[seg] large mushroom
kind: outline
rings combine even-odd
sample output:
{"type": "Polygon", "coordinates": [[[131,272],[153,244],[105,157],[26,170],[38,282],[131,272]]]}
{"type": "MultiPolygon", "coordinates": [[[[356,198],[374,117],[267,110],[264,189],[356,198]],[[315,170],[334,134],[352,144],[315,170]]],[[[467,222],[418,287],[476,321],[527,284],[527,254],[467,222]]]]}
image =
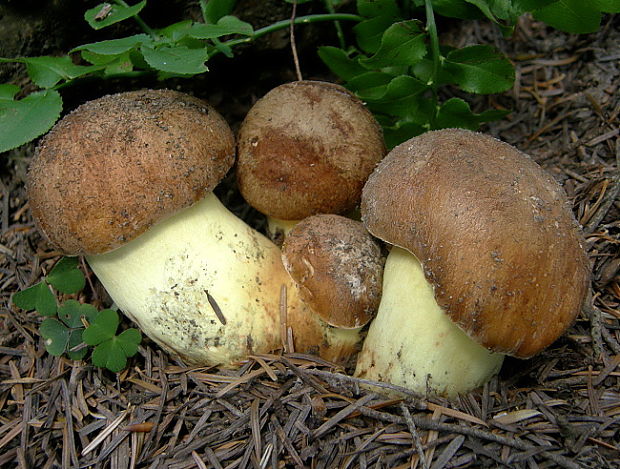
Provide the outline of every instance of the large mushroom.
{"type": "Polygon", "coordinates": [[[525,359],[545,348],[560,336],[580,312],[589,281],[589,264],[582,245],[581,234],[562,189],[539,165],[518,150],[489,136],[458,129],[427,132],[396,147],[382,162],[368,180],[362,195],[362,218],[369,231],[394,246],[385,264],[383,295],[377,316],[371,326],[358,361],[356,376],[393,383],[419,391],[452,396],[475,388],[499,370],[504,353],[525,359]]]}
{"type": "MultiPolygon", "coordinates": [[[[296,288],[283,267],[280,250],[270,241],[229,212],[211,192],[233,163],[235,148],[232,132],[222,117],[202,100],[178,92],[143,90],[111,95],[86,103],[62,119],[40,143],[28,173],[28,191],[32,213],[40,229],[54,245],[68,255],[83,255],[115,302],[152,339],[187,362],[201,364],[229,364],[252,353],[272,351],[280,346],[281,291],[287,292],[287,314],[293,321],[308,314],[296,288]]],[[[298,339],[299,351],[313,350],[322,338],[321,330],[298,339]]]]}
{"type": "Polygon", "coordinates": [[[279,238],[300,220],[312,215],[322,213],[340,214],[355,208],[359,203],[362,188],[367,178],[386,152],[381,128],[362,102],[344,88],[335,84],[316,81],[297,81],[276,87],[255,103],[246,116],[239,131],[237,177],[240,190],[247,202],[268,217],[269,231],[273,237],[279,238]]]}
{"type": "MultiPolygon", "coordinates": [[[[353,356],[359,349],[362,328],[374,317],[381,297],[383,268],[385,260],[378,241],[370,235],[361,222],[352,220],[339,215],[319,214],[304,219],[290,230],[282,246],[282,257],[285,268],[299,288],[301,298],[316,315],[314,320],[320,324],[326,337],[335,336],[338,340],[330,340],[332,360],[341,362],[353,356]],[[336,343],[341,344],[340,351],[335,347],[336,343]]],[[[292,323],[293,333],[298,335],[303,333],[303,327],[292,323]]]]}

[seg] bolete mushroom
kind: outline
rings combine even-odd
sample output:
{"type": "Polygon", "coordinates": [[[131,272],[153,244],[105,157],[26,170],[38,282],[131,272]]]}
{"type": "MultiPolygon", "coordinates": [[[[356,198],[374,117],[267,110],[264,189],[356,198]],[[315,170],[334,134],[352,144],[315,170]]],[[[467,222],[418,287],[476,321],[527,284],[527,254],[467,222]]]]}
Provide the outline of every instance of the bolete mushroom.
{"type": "MultiPolygon", "coordinates": [[[[385,259],[378,241],[371,236],[361,222],[352,220],[339,215],[319,214],[304,219],[291,229],[282,245],[282,257],[285,268],[299,287],[301,298],[316,315],[316,319],[321,325],[326,337],[335,336],[339,340],[331,340],[331,360],[341,362],[354,355],[359,349],[362,328],[374,317],[381,297],[382,278],[385,259]],[[340,344],[340,349],[335,348],[333,344],[340,344]]],[[[303,334],[303,326],[291,324],[294,335],[303,334]]]]}
{"type": "MultiPolygon", "coordinates": [[[[95,273],[120,309],[136,322],[151,339],[190,364],[229,364],[251,353],[267,352],[280,347],[281,290],[287,291],[287,312],[290,317],[307,316],[306,308],[282,264],[280,250],[268,239],[249,227],[225,208],[211,192],[233,163],[235,147],[232,131],[222,117],[202,100],[170,90],[144,90],[107,96],[88,102],[63,118],[40,143],[30,167],[27,184],[31,210],[39,228],[55,246],[68,255],[84,255],[95,273]]],[[[299,350],[304,351],[316,346],[316,337],[299,339],[299,350]]]]}
{"type": "Polygon", "coordinates": [[[385,266],[383,294],[377,317],[371,325],[357,364],[356,376],[397,384],[417,391],[453,396],[479,386],[499,369],[504,354],[526,359],[545,348],[560,336],[580,312],[589,281],[589,266],[578,227],[562,189],[538,164],[515,148],[486,135],[458,129],[450,129],[425,133],[398,146],[381,162],[364,187],[361,207],[364,224],[372,234],[393,245],[385,266]]]}
{"type": "Polygon", "coordinates": [[[273,237],[278,238],[298,221],[312,215],[322,213],[343,213],[358,206],[362,188],[368,176],[386,152],[381,128],[362,102],[343,87],[331,83],[315,81],[298,81],[276,87],[255,103],[248,113],[239,130],[237,174],[239,189],[247,202],[268,217],[269,230],[273,237]]]}

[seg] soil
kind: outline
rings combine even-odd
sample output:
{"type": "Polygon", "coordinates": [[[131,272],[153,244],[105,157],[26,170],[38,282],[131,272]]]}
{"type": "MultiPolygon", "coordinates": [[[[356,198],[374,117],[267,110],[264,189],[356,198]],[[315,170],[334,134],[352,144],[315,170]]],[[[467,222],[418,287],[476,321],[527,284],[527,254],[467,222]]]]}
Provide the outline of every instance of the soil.
{"type": "MultiPolygon", "coordinates": [[[[316,468],[581,467],[620,468],[620,158],[620,17],[605,17],[598,33],[579,36],[564,34],[524,16],[509,40],[485,22],[465,22],[447,36],[453,44],[492,43],[514,62],[518,74],[514,89],[502,95],[475,98],[474,109],[512,109],[511,115],[482,129],[528,153],[565,187],[584,232],[592,269],[592,292],[575,324],[553,345],[530,360],[508,359],[497,377],[480,389],[451,401],[412,394],[394,399],[391,387],[370,391],[346,370],[312,357],[293,353],[256,356],[232,369],[185,367],[146,339],[125,370],[117,374],[48,354],[37,329],[42,319],[37,313],[21,311],[10,302],[11,295],[39,281],[61,256],[39,236],[28,211],[23,182],[34,143],[0,156],[0,467],[219,468],[311,467],[316,468]]],[[[88,99],[113,91],[159,86],[178,88],[209,100],[236,129],[253,102],[273,86],[296,79],[287,36],[277,35],[256,47],[246,49],[233,61],[220,58],[209,63],[211,72],[191,80],[89,82],[64,90],[67,111],[88,99]]],[[[334,79],[316,58],[315,45],[331,40],[332,31],[299,29],[300,62],[306,78],[334,79]]],[[[11,14],[33,27],[34,35],[47,34],[41,53],[65,50],[72,39],[52,36],[48,25],[22,16],[12,1],[1,13],[0,30],[16,31],[6,20],[11,14]]],[[[231,208],[256,227],[264,227],[263,217],[243,204],[230,177],[217,191],[231,208]]],[[[89,285],[76,299],[103,307],[110,302],[85,265],[89,285]]],[[[3,79],[28,86],[22,68],[2,68],[3,79]]],[[[177,14],[191,16],[196,11],[186,7],[177,14]]],[[[286,18],[291,9],[276,12],[286,18]]]]}

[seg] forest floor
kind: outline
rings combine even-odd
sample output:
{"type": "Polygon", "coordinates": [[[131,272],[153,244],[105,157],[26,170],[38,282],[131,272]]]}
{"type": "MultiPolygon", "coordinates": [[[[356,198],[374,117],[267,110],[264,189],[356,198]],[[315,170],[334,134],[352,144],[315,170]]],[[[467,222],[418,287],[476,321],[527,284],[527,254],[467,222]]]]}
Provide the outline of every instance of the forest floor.
{"type": "MultiPolygon", "coordinates": [[[[566,467],[620,468],[620,185],[620,16],[606,18],[599,33],[580,36],[563,34],[523,17],[512,39],[503,39],[496,30],[471,21],[454,36],[459,43],[493,43],[511,58],[518,72],[514,89],[504,95],[480,98],[480,103],[514,110],[507,118],[482,129],[530,154],[564,186],[583,229],[592,266],[592,293],[576,323],[553,345],[530,360],[508,359],[498,376],[482,388],[452,401],[411,395],[396,400],[368,390],[345,370],[309,356],[294,354],[259,355],[231,370],[215,368],[188,368],[174,361],[146,339],[125,371],[117,374],[47,354],[37,328],[42,319],[37,313],[21,311],[10,302],[11,295],[40,280],[60,257],[39,235],[30,216],[24,190],[24,177],[34,146],[27,146],[4,155],[0,177],[0,467],[26,467],[192,468],[266,468],[297,467],[330,468],[566,467]]],[[[232,90],[210,86],[199,93],[221,110],[235,128],[253,101],[278,82],[295,79],[289,58],[277,71],[255,71],[256,85],[232,97],[232,90]]],[[[88,301],[105,297],[88,289],[78,299],[88,301]]],[[[240,204],[232,186],[224,187],[230,204],[240,204]]],[[[262,222],[255,212],[245,210],[246,218],[259,227],[262,222]]],[[[203,85],[193,83],[190,92],[203,85]]]]}

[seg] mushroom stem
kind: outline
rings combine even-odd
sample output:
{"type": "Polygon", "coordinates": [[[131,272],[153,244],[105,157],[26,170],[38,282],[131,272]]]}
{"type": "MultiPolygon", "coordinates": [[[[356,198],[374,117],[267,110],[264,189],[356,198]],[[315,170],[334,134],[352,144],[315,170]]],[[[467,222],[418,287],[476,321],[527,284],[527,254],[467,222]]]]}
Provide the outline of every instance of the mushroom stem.
{"type": "MultiPolygon", "coordinates": [[[[288,321],[295,333],[296,323],[305,322],[304,333],[295,334],[296,349],[303,352],[315,349],[322,352],[322,343],[341,340],[329,334],[299,298],[299,292],[282,266],[280,250],[269,240],[228,211],[212,193],[202,200],[153,226],[145,233],[117,249],[106,253],[87,257],[89,264],[119,308],[140,326],[150,338],[188,363],[203,364],[229,364],[245,358],[248,354],[269,352],[280,347],[280,286],[286,285],[288,321]]],[[[353,339],[344,336],[345,343],[353,339]]],[[[334,359],[329,353],[325,358],[334,359]]]]}
{"type": "Polygon", "coordinates": [[[288,234],[301,220],[285,220],[267,216],[267,230],[269,237],[277,243],[281,244],[288,234]]]}
{"type": "Polygon", "coordinates": [[[358,360],[355,376],[396,384],[424,394],[429,393],[451,397],[471,390],[481,385],[500,369],[503,359],[503,354],[492,353],[471,339],[449,319],[435,300],[433,288],[426,280],[421,264],[415,256],[402,248],[393,247],[386,261],[383,279],[383,294],[377,315],[371,325],[358,360]]]}

